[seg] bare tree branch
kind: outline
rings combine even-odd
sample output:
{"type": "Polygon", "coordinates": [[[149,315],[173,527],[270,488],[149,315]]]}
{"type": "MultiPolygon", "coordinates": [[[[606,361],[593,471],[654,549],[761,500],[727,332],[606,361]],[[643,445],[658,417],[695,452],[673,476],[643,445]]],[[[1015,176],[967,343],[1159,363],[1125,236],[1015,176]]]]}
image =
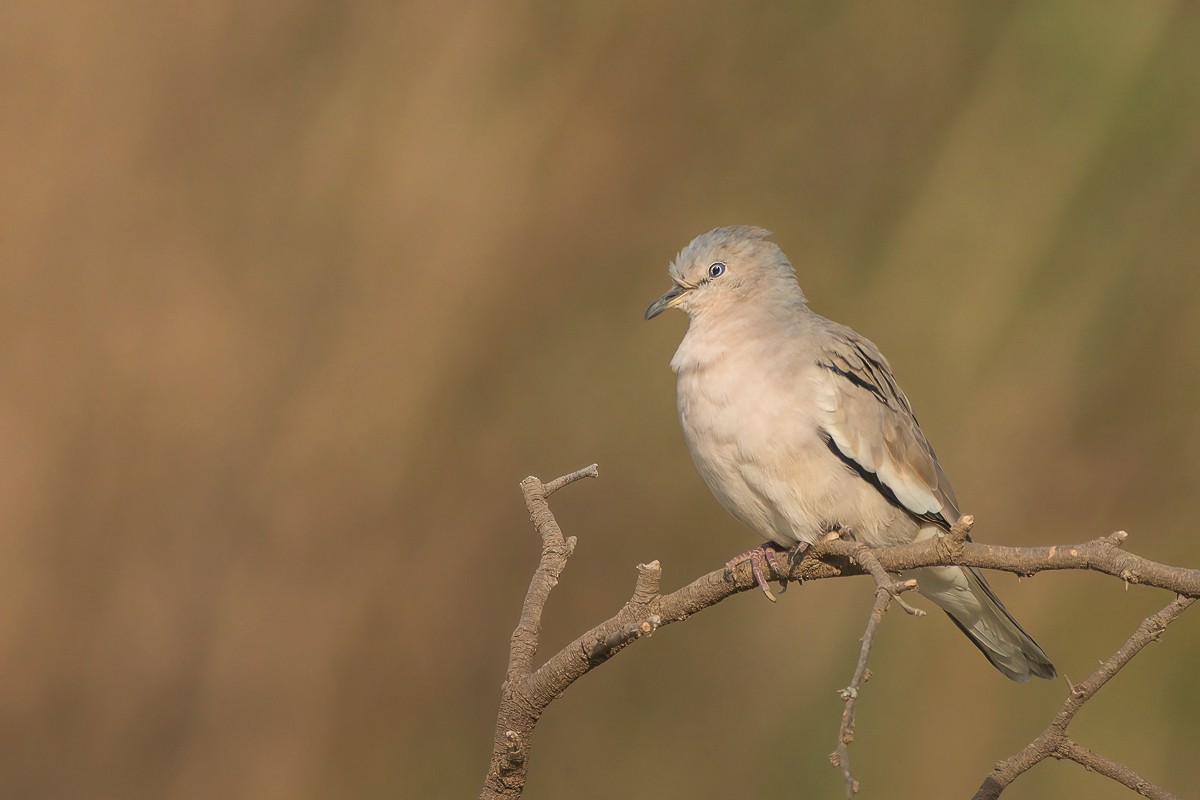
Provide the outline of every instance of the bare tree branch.
{"type": "MultiPolygon", "coordinates": [[[[533,523],[542,539],[542,556],[532,579],[512,641],[506,678],[502,688],[491,761],[480,798],[517,798],[524,789],[533,729],[546,707],[580,677],[645,636],[755,586],[749,561],[708,573],[669,594],[659,594],[662,570],[657,561],[640,566],[633,595],[616,614],[590,629],[533,670],[544,605],[574,548],[575,537],[564,538],[545,500],[551,493],[581,478],[597,475],[595,465],[544,484],[530,476],[521,485],[533,523]]],[[[1020,548],[975,543],[966,539],[972,520],[965,516],[948,535],[897,547],[862,550],[858,543],[836,540],[821,543],[786,568],[773,564],[776,579],[795,582],[873,573],[879,593],[882,575],[929,566],[969,566],[1006,571],[1026,576],[1045,570],[1075,569],[1097,571],[1134,583],[1165,588],[1183,597],[1143,623],[1132,639],[1085,682],[1067,700],[1070,716],[1143,647],[1142,635],[1152,639],[1200,594],[1200,571],[1153,562],[1120,549],[1128,537],[1123,531],[1079,545],[1020,548]]],[[[877,595],[855,673],[847,690],[847,705],[839,732],[839,758],[848,791],[855,789],[844,748],[853,734],[854,700],[868,677],[867,660],[876,629],[886,607],[901,589],[886,578],[888,589],[877,595]]],[[[1127,769],[1078,745],[1063,734],[1049,755],[1076,761],[1151,797],[1172,797],[1127,769]]],[[[996,797],[1006,784],[978,797],[996,797]]],[[[980,789],[982,793],[996,777],[995,771],[980,789]]],[[[1009,760],[1022,765],[1023,751],[1009,760]]],[[[1028,770],[1039,758],[1015,773],[1028,770]]]]}
{"type": "Polygon", "coordinates": [[[974,800],[994,800],[1020,775],[1047,757],[1067,758],[1108,777],[1147,797],[1164,800],[1175,796],[1141,777],[1125,766],[1114,762],[1074,742],[1065,731],[1080,708],[1149,643],[1158,639],[1168,624],[1177,618],[1195,601],[1194,597],[1179,596],[1160,611],[1143,621],[1128,641],[1081,683],[1075,686],[1054,719],[1036,739],[1015,755],[998,763],[974,796],[974,800]]]}
{"type": "Polygon", "coordinates": [[[520,797],[524,787],[530,743],[534,727],[542,712],[553,697],[544,698],[529,678],[539,644],[543,610],[550,594],[575,547],[576,537],[564,538],[547,502],[547,497],[555,491],[581,478],[599,476],[594,464],[545,484],[531,476],[522,481],[521,487],[531,519],[542,540],[541,558],[529,585],[518,623],[511,637],[508,665],[495,728],[492,759],[481,797],[520,797]]]}
{"type": "Polygon", "coordinates": [[[956,540],[947,536],[887,549],[880,553],[880,560],[890,572],[925,566],[953,565],[979,567],[1030,576],[1042,571],[1068,569],[1097,571],[1120,578],[1128,583],[1150,585],[1190,597],[1200,596],[1200,570],[1164,565],[1121,550],[1129,535],[1123,530],[1108,536],[1078,545],[1018,548],[956,540]]]}

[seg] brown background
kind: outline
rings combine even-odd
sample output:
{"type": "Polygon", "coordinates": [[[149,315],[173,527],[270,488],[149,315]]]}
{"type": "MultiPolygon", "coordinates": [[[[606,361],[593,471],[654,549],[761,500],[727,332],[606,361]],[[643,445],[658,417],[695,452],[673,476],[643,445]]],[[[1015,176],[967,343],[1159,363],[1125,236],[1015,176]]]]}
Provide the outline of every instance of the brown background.
{"type": "MultiPolygon", "coordinates": [[[[1196,567],[1200,429],[1200,12],[1172,2],[686,3],[209,3],[7,4],[0,10],[2,203],[0,221],[0,796],[60,798],[364,798],[473,796],[485,770],[506,645],[537,551],[516,484],[599,462],[602,476],[553,499],[562,525],[581,542],[548,611],[546,645],[555,649],[617,608],[632,588],[635,563],[660,558],[671,589],[756,541],[718,508],[692,469],[675,421],[670,356],[685,326],[682,314],[642,323],[643,308],[667,287],[666,262],[692,236],[718,224],[751,223],[774,229],[817,310],[857,327],[887,352],[982,539],[1020,545],[1077,542],[1125,528],[1137,553],[1196,567]]],[[[792,590],[777,607],[745,594],[633,649],[575,686],[543,719],[528,788],[529,797],[837,796],[839,778],[826,761],[871,596],[868,582],[846,580],[792,590]]],[[[1049,721],[1067,684],[1010,685],[941,617],[892,617],[882,630],[853,750],[865,797],[959,797],[1049,721]]],[[[1198,786],[1200,620],[1187,616],[1119,678],[1075,723],[1079,739],[1185,794],[1198,786]]],[[[1168,596],[1092,575],[1060,574],[994,584],[1068,677],[1079,681],[1168,596]]],[[[1073,765],[1050,763],[1021,781],[1020,797],[1126,796],[1073,765]]]]}

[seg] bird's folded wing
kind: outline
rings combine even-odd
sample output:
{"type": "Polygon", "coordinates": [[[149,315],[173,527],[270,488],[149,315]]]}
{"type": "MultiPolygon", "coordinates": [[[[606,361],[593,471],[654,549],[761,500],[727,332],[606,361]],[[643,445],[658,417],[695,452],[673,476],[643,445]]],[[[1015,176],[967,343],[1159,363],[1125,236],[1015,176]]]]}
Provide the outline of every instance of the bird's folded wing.
{"type": "Polygon", "coordinates": [[[817,395],[818,421],[831,450],[883,493],[917,517],[948,528],[959,516],[953,491],[918,423],[905,396],[896,383],[887,361],[873,344],[848,328],[837,326],[830,330],[818,356],[821,377],[817,395]]]}

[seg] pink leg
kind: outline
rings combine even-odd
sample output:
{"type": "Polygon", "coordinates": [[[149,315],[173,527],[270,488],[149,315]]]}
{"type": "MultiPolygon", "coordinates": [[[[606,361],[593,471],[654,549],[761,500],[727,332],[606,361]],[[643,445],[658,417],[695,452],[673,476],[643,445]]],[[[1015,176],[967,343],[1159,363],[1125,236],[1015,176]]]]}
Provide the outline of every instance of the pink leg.
{"type": "Polygon", "coordinates": [[[749,560],[755,583],[763,592],[768,599],[775,603],[776,598],[767,586],[767,581],[771,574],[781,574],[775,562],[775,555],[789,552],[775,542],[766,542],[757,547],[737,555],[726,563],[726,568],[731,569],[749,560]],[[764,573],[764,565],[768,567],[768,572],[764,573]]]}

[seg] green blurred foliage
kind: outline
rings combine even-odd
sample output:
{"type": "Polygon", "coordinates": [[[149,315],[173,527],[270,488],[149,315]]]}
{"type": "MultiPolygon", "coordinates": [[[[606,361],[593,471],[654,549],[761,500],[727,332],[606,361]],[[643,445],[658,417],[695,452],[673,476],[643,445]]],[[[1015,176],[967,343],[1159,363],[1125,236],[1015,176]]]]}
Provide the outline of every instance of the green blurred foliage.
{"type": "MultiPolygon", "coordinates": [[[[1077,542],[1127,528],[1132,550],[1165,562],[1197,565],[1195,488],[1200,479],[1200,12],[1187,3],[1037,2],[335,4],[11,4],[3,8],[0,379],[0,719],[0,796],[112,798],[471,797],[483,778],[508,637],[538,550],[516,484],[599,461],[602,476],[553,498],[562,525],[580,544],[544,621],[550,651],[615,610],[631,590],[636,562],[661,559],[672,588],[755,542],[715,505],[691,467],[675,421],[669,358],[685,324],[680,314],[643,324],[641,310],[666,287],[665,263],[692,236],[718,224],[753,223],[775,229],[817,310],[857,327],[887,352],[982,539],[1014,544],[1077,542]]],[[[542,720],[528,797],[836,796],[840,781],[826,761],[871,595],[861,581],[795,587],[777,607],[746,594],[643,643],[574,686],[542,720]]],[[[1009,685],[943,619],[894,616],[883,626],[852,752],[865,797],[959,797],[1049,721],[1066,684],[1009,685]]],[[[1199,627],[1187,616],[1113,683],[1074,725],[1080,739],[1180,792],[1196,788],[1199,627]]],[[[1092,576],[1064,574],[994,583],[1069,678],[1080,680],[1167,596],[1092,576]]],[[[1049,764],[1021,779],[1021,797],[1126,796],[1072,765],[1049,764]]]]}

